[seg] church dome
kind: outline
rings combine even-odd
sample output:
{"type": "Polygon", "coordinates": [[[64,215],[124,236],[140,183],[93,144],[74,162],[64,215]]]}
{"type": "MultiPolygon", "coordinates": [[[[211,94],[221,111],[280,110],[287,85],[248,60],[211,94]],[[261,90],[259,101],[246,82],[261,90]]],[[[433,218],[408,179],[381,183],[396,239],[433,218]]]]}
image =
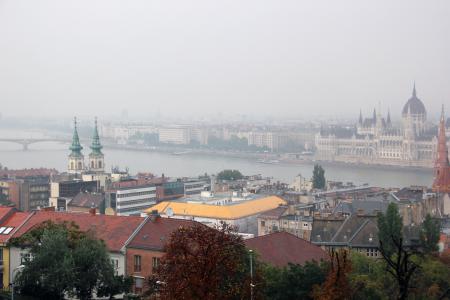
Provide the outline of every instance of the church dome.
{"type": "Polygon", "coordinates": [[[424,105],[422,101],[418,98],[417,99],[416,92],[415,85],[414,85],[412,97],[410,98],[404,106],[402,112],[403,115],[407,115],[409,111],[412,114],[426,114],[426,110],[424,105]]]}

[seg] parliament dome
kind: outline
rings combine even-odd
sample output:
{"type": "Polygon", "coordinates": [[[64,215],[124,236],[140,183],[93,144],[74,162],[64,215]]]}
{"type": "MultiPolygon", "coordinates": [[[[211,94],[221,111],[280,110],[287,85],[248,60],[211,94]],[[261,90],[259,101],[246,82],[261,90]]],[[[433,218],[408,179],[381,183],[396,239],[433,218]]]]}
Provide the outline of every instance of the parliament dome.
{"type": "Polygon", "coordinates": [[[421,114],[425,115],[426,114],[426,110],[424,105],[422,101],[417,97],[416,92],[415,85],[414,85],[412,97],[410,98],[404,106],[402,112],[403,115],[407,115],[409,111],[412,114],[417,114],[415,115],[421,114]]]}

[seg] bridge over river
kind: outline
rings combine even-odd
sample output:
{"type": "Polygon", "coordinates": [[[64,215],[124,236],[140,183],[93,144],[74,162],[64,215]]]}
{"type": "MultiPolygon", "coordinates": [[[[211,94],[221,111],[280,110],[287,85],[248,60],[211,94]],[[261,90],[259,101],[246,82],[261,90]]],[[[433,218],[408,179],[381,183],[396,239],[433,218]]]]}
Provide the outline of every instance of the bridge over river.
{"type": "Polygon", "coordinates": [[[28,150],[28,148],[30,144],[46,142],[57,142],[65,144],[69,143],[72,141],[70,139],[56,138],[0,138],[0,142],[7,142],[14,143],[22,145],[23,152],[24,151],[28,150]]]}

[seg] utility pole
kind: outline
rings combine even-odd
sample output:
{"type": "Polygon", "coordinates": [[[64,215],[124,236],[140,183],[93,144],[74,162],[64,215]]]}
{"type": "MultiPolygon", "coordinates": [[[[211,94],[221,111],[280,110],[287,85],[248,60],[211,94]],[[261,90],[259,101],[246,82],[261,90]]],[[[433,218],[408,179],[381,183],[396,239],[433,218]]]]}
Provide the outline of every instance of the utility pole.
{"type": "Polygon", "coordinates": [[[250,280],[251,278],[250,287],[250,300],[253,300],[253,290],[254,286],[253,281],[253,260],[252,258],[253,250],[250,249],[249,251],[250,267],[250,280]]]}

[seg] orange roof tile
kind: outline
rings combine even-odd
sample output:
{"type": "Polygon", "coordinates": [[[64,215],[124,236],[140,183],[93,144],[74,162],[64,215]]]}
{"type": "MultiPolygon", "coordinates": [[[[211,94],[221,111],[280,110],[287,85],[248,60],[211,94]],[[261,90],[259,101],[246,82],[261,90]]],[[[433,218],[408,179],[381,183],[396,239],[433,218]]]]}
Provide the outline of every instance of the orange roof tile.
{"type": "Polygon", "coordinates": [[[79,226],[80,230],[85,231],[93,231],[96,237],[104,241],[108,249],[113,252],[119,252],[133,233],[144,220],[144,218],[136,216],[119,216],[97,215],[93,215],[89,213],[72,213],[64,212],[42,211],[37,211],[27,221],[14,235],[14,237],[19,237],[43,222],[50,220],[57,223],[68,222],[73,222],[79,226]]]}
{"type": "Polygon", "coordinates": [[[158,212],[166,214],[169,207],[170,207],[175,215],[223,219],[230,220],[238,219],[257,214],[276,208],[281,205],[287,205],[286,201],[276,196],[267,197],[246,201],[240,203],[228,205],[214,205],[179,202],[172,202],[166,201],[149,208],[144,212],[150,213],[154,210],[158,210],[158,212]]]}
{"type": "Polygon", "coordinates": [[[0,234],[0,243],[1,243],[5,244],[27,219],[27,218],[31,216],[32,213],[26,212],[21,212],[14,210],[14,212],[7,218],[3,221],[1,222],[0,227],[13,227],[13,230],[11,231],[7,234],[0,234]]]}

